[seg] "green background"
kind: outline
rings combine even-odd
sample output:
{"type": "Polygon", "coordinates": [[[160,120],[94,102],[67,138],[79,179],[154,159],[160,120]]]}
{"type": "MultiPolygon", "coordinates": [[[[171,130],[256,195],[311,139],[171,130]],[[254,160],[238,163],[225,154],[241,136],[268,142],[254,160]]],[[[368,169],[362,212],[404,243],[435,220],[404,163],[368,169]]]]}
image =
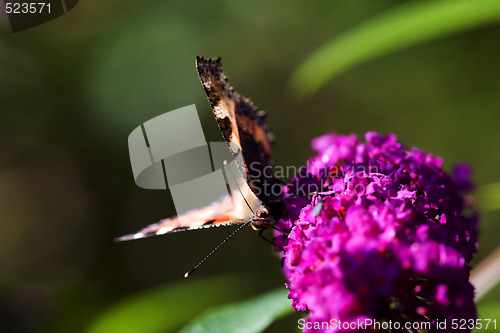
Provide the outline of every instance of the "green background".
{"type": "MultiPolygon", "coordinates": [[[[307,98],[290,88],[290,77],[303,61],[332,38],[397,5],[425,1],[367,0],[331,1],[183,1],[82,0],[70,13],[43,25],[13,34],[3,13],[0,17],[0,332],[98,332],[95,325],[116,306],[131,304],[132,308],[118,316],[109,332],[145,332],[149,324],[176,331],[198,314],[214,306],[255,296],[284,285],[278,256],[249,228],[240,232],[186,281],[182,276],[233,230],[223,228],[188,232],[132,242],[114,243],[113,238],[136,230],[159,219],[176,214],[168,192],[139,189],[133,181],[127,146],[127,135],[141,123],[165,112],[195,103],[208,141],[222,140],[193,65],[197,54],[207,57],[222,57],[224,70],[235,88],[268,112],[268,121],[277,140],[273,156],[276,165],[302,165],[312,154],[310,139],[331,131],[344,134],[357,133],[361,138],[366,130],[397,134],[401,141],[444,158],[446,170],[459,161],[471,162],[478,187],[500,181],[500,24],[490,24],[400,50],[361,64],[340,74],[307,98]],[[145,321],[130,320],[135,314],[145,321]]],[[[476,197],[482,219],[480,247],[474,265],[499,245],[498,206],[484,204],[492,194],[481,190],[476,197]]],[[[272,324],[268,332],[295,331],[301,314],[293,314],[272,324]]],[[[498,293],[484,298],[492,317],[498,314],[498,293]]]]}

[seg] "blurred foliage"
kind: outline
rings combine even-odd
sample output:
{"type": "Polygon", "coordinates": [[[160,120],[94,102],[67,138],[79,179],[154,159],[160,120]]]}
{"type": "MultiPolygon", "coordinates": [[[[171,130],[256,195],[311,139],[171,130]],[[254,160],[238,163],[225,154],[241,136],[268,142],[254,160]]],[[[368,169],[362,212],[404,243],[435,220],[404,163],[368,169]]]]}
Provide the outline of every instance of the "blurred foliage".
{"type": "Polygon", "coordinates": [[[431,1],[409,2],[388,11],[349,30],[341,36],[336,37],[307,59],[295,72],[292,81],[294,92],[300,96],[312,94],[329,79],[363,62],[390,52],[459,31],[473,28],[500,20],[500,2],[496,0],[485,0],[467,1],[447,0],[445,1],[431,1]]]}
{"type": "Polygon", "coordinates": [[[499,317],[500,311],[500,302],[498,301],[500,298],[500,285],[498,285],[481,299],[477,303],[478,318],[496,320],[496,328],[492,322],[487,329],[483,328],[474,330],[474,332],[497,332],[500,327],[500,321],[499,317]]]}
{"type": "Polygon", "coordinates": [[[498,183],[493,183],[485,185],[478,189],[478,192],[476,196],[478,198],[478,202],[485,211],[491,211],[500,210],[500,183],[496,182],[498,183]]]}
{"type": "Polygon", "coordinates": [[[173,331],[205,309],[224,302],[229,302],[244,293],[240,279],[224,277],[218,278],[203,279],[198,281],[182,281],[178,283],[154,289],[134,295],[125,300],[121,300],[113,307],[106,310],[91,326],[87,333],[106,333],[110,332],[131,333],[151,333],[173,331]]]}
{"type": "Polygon", "coordinates": [[[236,304],[229,305],[209,311],[195,319],[187,326],[182,329],[179,333],[200,333],[207,332],[230,333],[256,333],[261,332],[271,324],[275,320],[285,314],[292,312],[291,301],[287,299],[288,290],[283,287],[279,289],[258,297],[254,299],[236,304]]]}
{"type": "MultiPolygon", "coordinates": [[[[311,154],[310,139],[330,131],[361,134],[368,130],[396,133],[402,141],[444,158],[446,169],[459,160],[471,162],[478,187],[500,182],[500,125],[499,24],[492,24],[465,32],[463,22],[477,24],[482,17],[493,17],[496,12],[472,11],[473,22],[457,14],[418,32],[428,37],[444,37],[410,48],[410,42],[422,41],[417,33],[404,37],[405,19],[388,21],[352,40],[351,51],[359,52],[356,65],[330,81],[310,99],[300,101],[286,88],[292,73],[320,47],[343,40],[389,14],[394,15],[406,8],[439,8],[441,1],[408,0],[290,1],[286,3],[218,0],[210,2],[183,1],[83,0],[67,14],[42,26],[12,34],[5,16],[0,16],[0,123],[0,211],[2,215],[0,234],[0,332],[85,332],[93,323],[111,321],[121,308],[139,315],[162,299],[163,290],[178,290],[187,300],[194,299],[182,275],[232,231],[228,228],[182,233],[137,242],[113,243],[112,238],[135,230],[161,218],[175,214],[168,192],[141,190],[134,185],[127,149],[127,134],[144,121],[170,110],[196,103],[208,142],[222,140],[195,72],[194,56],[222,57],[225,72],[237,90],[268,111],[268,121],[278,141],[273,154],[276,165],[301,165],[311,154]],[[380,32],[396,38],[387,40],[383,58],[372,48],[380,32]],[[441,32],[453,30],[463,32],[445,37],[441,32]],[[460,25],[449,23],[454,18],[462,20],[460,25]],[[159,290],[157,298],[148,291],[159,290]]],[[[246,279],[229,283],[217,300],[235,300],[272,290],[284,283],[279,260],[250,228],[239,233],[203,265],[191,279],[202,287],[206,276],[233,273],[246,279]],[[240,282],[244,293],[231,287],[240,282]]],[[[498,239],[500,211],[486,208],[485,202],[496,194],[482,190],[476,198],[482,210],[482,237],[476,263],[499,245],[498,239]]],[[[212,279],[211,285],[198,294],[199,313],[217,304],[212,296],[225,284],[212,279]]],[[[297,315],[285,317],[268,327],[270,332],[294,331],[297,326],[297,315]]],[[[496,300],[484,297],[478,311],[498,316],[496,308],[481,307],[496,300]]],[[[195,317],[189,306],[178,309],[183,320],[195,317]]],[[[302,95],[315,86],[305,81],[298,86],[302,95]]],[[[474,6],[475,1],[455,0],[456,6],[474,6]]],[[[160,325],[180,323],[165,316],[160,325]]],[[[490,296],[500,298],[497,287],[490,296]]],[[[331,57],[329,65],[340,65],[331,57]]]]}

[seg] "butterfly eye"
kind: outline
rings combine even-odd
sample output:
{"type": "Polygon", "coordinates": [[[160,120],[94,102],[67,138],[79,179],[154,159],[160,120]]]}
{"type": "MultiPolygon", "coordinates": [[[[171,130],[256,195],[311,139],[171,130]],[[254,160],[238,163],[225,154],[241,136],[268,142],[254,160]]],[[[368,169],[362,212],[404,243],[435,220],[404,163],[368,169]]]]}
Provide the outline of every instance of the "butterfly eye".
{"type": "Polygon", "coordinates": [[[262,207],[260,208],[259,208],[256,214],[259,218],[266,218],[270,217],[269,211],[266,208],[262,207]]]}

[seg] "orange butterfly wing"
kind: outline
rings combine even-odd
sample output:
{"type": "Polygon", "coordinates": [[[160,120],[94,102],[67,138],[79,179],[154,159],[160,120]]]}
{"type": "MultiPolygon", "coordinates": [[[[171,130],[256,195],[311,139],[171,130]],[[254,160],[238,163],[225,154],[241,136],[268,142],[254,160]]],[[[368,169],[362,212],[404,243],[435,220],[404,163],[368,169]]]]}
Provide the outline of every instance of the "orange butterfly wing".
{"type": "Polygon", "coordinates": [[[274,186],[281,186],[274,177],[270,164],[271,151],[274,139],[265,122],[265,113],[257,109],[251,100],[238,94],[230,84],[223,72],[220,58],[216,59],[208,59],[197,56],[196,63],[199,76],[222,134],[225,141],[229,143],[231,151],[234,157],[241,152],[244,165],[240,166],[250,188],[260,200],[264,202],[281,200],[281,196],[274,186]]]}
{"type": "Polygon", "coordinates": [[[142,229],[136,233],[123,236],[116,239],[118,241],[132,240],[181,231],[219,226],[226,226],[236,224],[244,223],[252,216],[247,213],[242,216],[236,215],[243,213],[239,210],[234,208],[233,198],[228,195],[220,200],[207,207],[189,212],[182,215],[161,220],[142,229]]]}

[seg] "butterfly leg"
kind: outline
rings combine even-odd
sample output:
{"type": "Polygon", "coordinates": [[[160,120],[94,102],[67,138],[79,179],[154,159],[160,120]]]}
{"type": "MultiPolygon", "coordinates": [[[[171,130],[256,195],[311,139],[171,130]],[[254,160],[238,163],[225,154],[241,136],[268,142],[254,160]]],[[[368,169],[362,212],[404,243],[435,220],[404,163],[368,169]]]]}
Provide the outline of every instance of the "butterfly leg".
{"type": "Polygon", "coordinates": [[[290,235],[289,234],[289,233],[282,230],[274,226],[270,226],[271,228],[281,233],[286,236],[290,235]]]}
{"type": "Polygon", "coordinates": [[[264,236],[263,233],[266,229],[260,229],[258,233],[259,237],[260,237],[268,243],[272,245],[274,247],[276,247],[281,250],[280,251],[284,252],[285,251],[282,247],[278,246],[271,240],[264,236]]]}

